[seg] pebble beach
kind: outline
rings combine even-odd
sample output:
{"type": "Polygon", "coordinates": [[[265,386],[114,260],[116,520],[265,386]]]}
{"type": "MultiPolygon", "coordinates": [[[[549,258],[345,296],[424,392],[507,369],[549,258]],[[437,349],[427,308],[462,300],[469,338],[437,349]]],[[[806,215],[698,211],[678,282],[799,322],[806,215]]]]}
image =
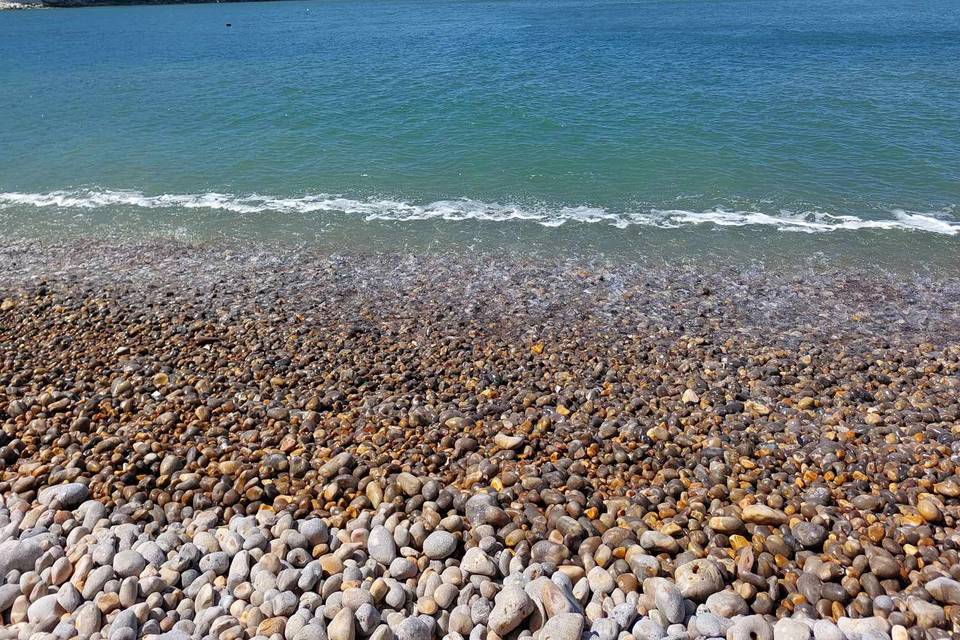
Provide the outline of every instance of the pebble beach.
{"type": "Polygon", "coordinates": [[[60,242],[11,241],[0,252],[0,550],[0,638],[351,640],[693,640],[859,640],[949,638],[960,632],[960,392],[960,280],[941,274],[905,276],[802,265],[793,269],[614,263],[582,258],[531,259],[515,254],[340,254],[313,249],[88,240],[60,242]]]}

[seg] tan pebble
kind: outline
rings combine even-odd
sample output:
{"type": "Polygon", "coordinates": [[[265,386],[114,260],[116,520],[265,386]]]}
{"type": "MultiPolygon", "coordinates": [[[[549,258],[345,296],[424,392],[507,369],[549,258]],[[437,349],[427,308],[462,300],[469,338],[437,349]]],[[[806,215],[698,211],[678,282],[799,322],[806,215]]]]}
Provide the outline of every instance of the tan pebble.
{"type": "Polygon", "coordinates": [[[746,522],[774,526],[779,526],[787,523],[788,519],[787,515],[781,511],[772,508],[765,505],[753,504],[744,508],[742,512],[742,519],[746,522]]]}
{"type": "Polygon", "coordinates": [[[917,508],[920,515],[928,522],[936,523],[941,521],[942,517],[942,514],[936,503],[931,498],[922,498],[918,501],[917,508]]]}
{"type": "Polygon", "coordinates": [[[432,616],[434,614],[438,611],[438,606],[435,600],[430,597],[425,596],[418,599],[416,603],[417,610],[421,613],[432,616]]]}
{"type": "Polygon", "coordinates": [[[263,620],[257,627],[257,635],[267,636],[268,637],[274,634],[283,634],[286,624],[286,618],[278,616],[263,620]]]}
{"type": "Polygon", "coordinates": [[[335,575],[341,573],[343,570],[343,562],[333,554],[327,554],[319,558],[319,563],[323,571],[327,575],[335,575]]]}
{"type": "Polygon", "coordinates": [[[102,614],[107,614],[119,608],[120,604],[119,594],[115,593],[100,593],[95,599],[95,603],[102,614]]]}

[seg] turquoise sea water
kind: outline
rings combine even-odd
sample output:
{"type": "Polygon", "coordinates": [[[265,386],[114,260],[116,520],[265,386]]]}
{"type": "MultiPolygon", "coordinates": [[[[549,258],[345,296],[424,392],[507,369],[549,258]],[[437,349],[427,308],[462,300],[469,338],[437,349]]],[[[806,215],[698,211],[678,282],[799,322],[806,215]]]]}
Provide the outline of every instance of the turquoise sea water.
{"type": "Polygon", "coordinates": [[[452,240],[468,246],[514,243],[595,250],[783,252],[843,257],[892,254],[948,263],[960,256],[960,9],[955,0],[904,2],[889,0],[696,0],[606,1],[337,0],[331,1],[39,10],[0,12],[0,231],[8,234],[171,233],[200,239],[224,233],[378,245],[452,240]]]}

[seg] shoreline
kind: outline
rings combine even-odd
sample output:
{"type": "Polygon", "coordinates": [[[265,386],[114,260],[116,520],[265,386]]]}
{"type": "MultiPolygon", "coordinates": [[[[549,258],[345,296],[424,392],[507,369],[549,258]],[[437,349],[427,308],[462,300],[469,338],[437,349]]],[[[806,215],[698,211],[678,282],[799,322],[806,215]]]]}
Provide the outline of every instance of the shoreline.
{"type": "Polygon", "coordinates": [[[167,242],[121,244],[88,241],[7,246],[0,254],[5,277],[0,294],[0,577],[0,614],[11,636],[78,629],[83,637],[245,638],[413,640],[535,637],[541,640],[722,637],[865,638],[943,637],[960,622],[957,544],[960,490],[957,466],[960,280],[898,279],[883,273],[733,270],[502,255],[337,253],[239,244],[198,246],[167,242]]]}

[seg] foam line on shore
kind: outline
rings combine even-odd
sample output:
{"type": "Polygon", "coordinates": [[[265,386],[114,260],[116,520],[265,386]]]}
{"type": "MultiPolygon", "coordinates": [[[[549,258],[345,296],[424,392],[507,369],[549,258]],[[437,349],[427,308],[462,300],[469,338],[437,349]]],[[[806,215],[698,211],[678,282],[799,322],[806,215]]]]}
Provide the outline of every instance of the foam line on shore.
{"type": "Polygon", "coordinates": [[[147,195],[139,191],[78,189],[52,191],[43,193],[13,192],[0,193],[0,210],[15,207],[51,207],[89,210],[124,207],[140,209],[174,209],[226,211],[241,214],[273,213],[290,214],[335,213],[358,215],[369,221],[423,221],[428,220],[467,221],[474,220],[496,222],[525,221],[555,228],[568,223],[607,224],[624,229],[636,226],[666,229],[708,225],[723,227],[767,226],[777,230],[813,233],[865,230],[893,230],[922,232],[953,236],[960,234],[960,221],[946,218],[944,213],[920,212],[892,209],[876,219],[814,211],[795,212],[783,210],[775,213],[717,208],[700,211],[652,208],[644,212],[614,212],[595,206],[526,206],[485,202],[468,198],[443,200],[420,204],[391,199],[374,199],[362,200],[324,193],[297,197],[280,197],[215,193],[147,195]]]}

